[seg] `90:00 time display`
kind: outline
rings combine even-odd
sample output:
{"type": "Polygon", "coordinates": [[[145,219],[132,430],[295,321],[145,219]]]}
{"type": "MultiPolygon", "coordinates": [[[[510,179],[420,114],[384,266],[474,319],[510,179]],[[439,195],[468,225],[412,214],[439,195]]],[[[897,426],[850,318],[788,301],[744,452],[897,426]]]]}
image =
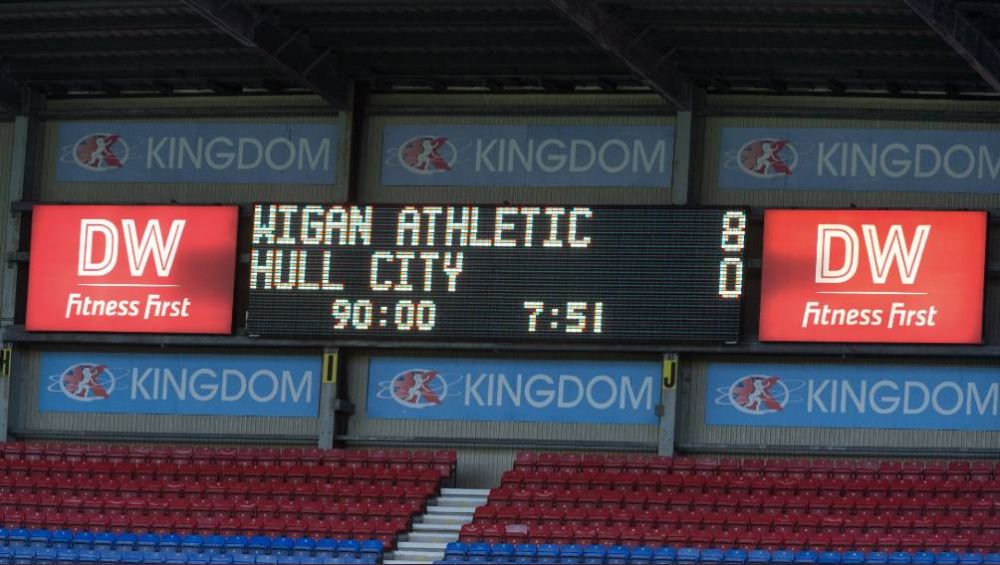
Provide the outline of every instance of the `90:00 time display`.
{"type": "Polygon", "coordinates": [[[436,321],[436,306],[433,301],[427,300],[416,301],[406,300],[397,301],[392,310],[391,319],[388,306],[376,306],[371,300],[361,300],[353,301],[346,299],[338,299],[332,303],[331,314],[335,321],[333,328],[337,330],[342,330],[352,328],[358,330],[367,330],[373,327],[386,328],[391,323],[393,328],[400,331],[429,331],[434,328],[436,321]]]}

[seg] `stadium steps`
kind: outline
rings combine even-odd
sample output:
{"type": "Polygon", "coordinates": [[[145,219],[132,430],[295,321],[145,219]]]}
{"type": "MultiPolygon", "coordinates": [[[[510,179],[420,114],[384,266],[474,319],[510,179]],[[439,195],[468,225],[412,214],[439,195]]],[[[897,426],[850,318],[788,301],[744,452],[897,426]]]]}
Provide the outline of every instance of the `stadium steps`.
{"type": "Polygon", "coordinates": [[[443,488],[439,497],[430,501],[424,515],[415,518],[410,531],[399,538],[395,551],[386,555],[383,563],[387,565],[411,563],[428,563],[443,559],[446,546],[450,542],[457,541],[462,525],[472,522],[475,509],[487,503],[489,489],[477,489],[443,488]]]}

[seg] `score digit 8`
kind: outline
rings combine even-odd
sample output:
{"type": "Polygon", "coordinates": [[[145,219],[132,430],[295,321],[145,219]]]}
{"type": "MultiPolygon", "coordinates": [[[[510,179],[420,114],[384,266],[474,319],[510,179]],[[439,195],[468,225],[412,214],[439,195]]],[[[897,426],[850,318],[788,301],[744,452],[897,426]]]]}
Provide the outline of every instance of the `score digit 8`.
{"type": "Polygon", "coordinates": [[[745,246],[746,224],[746,214],[742,211],[727,211],[723,217],[722,223],[721,248],[724,254],[732,254],[736,256],[726,256],[720,261],[719,272],[719,296],[723,298],[738,298],[742,295],[743,275],[743,260],[741,254],[745,246]]]}

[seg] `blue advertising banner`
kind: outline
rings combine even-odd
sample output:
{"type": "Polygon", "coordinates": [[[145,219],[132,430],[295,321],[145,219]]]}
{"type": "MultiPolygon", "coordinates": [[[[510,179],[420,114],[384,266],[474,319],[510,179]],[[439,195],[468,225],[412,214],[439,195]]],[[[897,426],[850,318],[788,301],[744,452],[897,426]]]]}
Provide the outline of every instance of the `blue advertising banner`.
{"type": "Polygon", "coordinates": [[[381,184],[388,186],[465,186],[560,187],[670,187],[672,177],[674,127],[665,125],[568,126],[513,125],[506,126],[424,124],[420,125],[390,125],[383,128],[383,159],[381,169],[381,184]]]}
{"type": "Polygon", "coordinates": [[[321,360],[319,356],[253,355],[185,355],[102,353],[55,353],[43,352],[40,360],[39,412],[76,412],[193,415],[269,416],[274,417],[314,418],[318,413],[321,360]]]}
{"type": "Polygon", "coordinates": [[[722,128],[718,184],[721,189],[842,190],[992,193],[1000,191],[1000,132],[969,131],[811,128],[722,128]]]}
{"type": "Polygon", "coordinates": [[[536,360],[413,358],[376,357],[369,361],[367,416],[371,418],[394,419],[549,422],[603,424],[656,424],[655,406],[660,402],[661,364],[653,362],[574,361],[536,360]]]}
{"type": "Polygon", "coordinates": [[[705,423],[711,425],[732,425],[762,427],[793,427],[1000,431],[1000,367],[945,367],[889,365],[833,365],[709,363],[705,423]]]}
{"type": "Polygon", "coordinates": [[[108,122],[63,122],[59,124],[59,150],[57,154],[56,181],[64,182],[229,183],[300,184],[333,185],[336,179],[335,169],[338,153],[338,128],[332,124],[177,123],[153,122],[151,123],[108,122]]]}

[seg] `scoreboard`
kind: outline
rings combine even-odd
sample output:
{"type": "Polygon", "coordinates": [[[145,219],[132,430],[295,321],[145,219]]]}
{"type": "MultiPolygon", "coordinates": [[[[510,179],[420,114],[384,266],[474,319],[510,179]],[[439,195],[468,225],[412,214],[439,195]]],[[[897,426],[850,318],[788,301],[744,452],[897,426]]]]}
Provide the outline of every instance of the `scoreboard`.
{"type": "Polygon", "coordinates": [[[254,206],[249,277],[248,334],[261,336],[468,342],[625,343],[732,342],[739,340],[747,221],[744,210],[617,206],[538,206],[258,204],[254,206]]]}

